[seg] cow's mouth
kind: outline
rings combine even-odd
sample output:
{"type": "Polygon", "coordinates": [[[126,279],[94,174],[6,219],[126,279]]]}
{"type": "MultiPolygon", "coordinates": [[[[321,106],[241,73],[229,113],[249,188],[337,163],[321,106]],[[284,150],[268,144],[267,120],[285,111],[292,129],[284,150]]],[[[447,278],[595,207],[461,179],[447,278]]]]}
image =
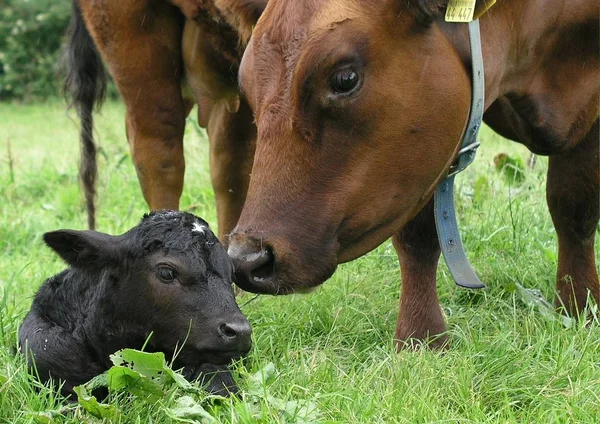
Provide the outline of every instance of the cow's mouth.
{"type": "Polygon", "coordinates": [[[220,350],[202,350],[199,355],[200,363],[208,363],[216,365],[226,365],[234,360],[242,358],[248,354],[249,350],[230,350],[226,351],[220,350]]]}
{"type": "Polygon", "coordinates": [[[235,278],[234,280],[237,286],[246,291],[259,294],[280,295],[285,295],[295,293],[307,293],[313,291],[332,275],[335,269],[328,269],[320,273],[313,276],[306,275],[304,278],[294,278],[290,276],[281,268],[274,265],[268,273],[263,269],[253,270],[249,272],[245,270],[236,269],[235,278]]]}
{"type": "Polygon", "coordinates": [[[193,366],[184,367],[182,372],[185,379],[192,382],[196,382],[201,386],[209,393],[226,397],[232,394],[237,394],[239,390],[230,371],[226,365],[216,365],[209,363],[206,363],[193,366]]]}
{"type": "Polygon", "coordinates": [[[202,349],[185,348],[178,353],[174,363],[174,368],[194,368],[199,366],[202,364],[212,364],[218,366],[225,366],[229,364],[233,361],[244,357],[249,353],[250,347],[242,350],[238,349],[233,350],[211,349],[202,348],[202,349]]]}
{"type": "Polygon", "coordinates": [[[312,260],[305,260],[311,266],[301,266],[302,261],[297,255],[288,253],[285,257],[267,244],[263,244],[257,249],[254,242],[238,242],[234,241],[230,244],[228,252],[233,261],[235,268],[235,277],[234,282],[245,291],[261,294],[280,295],[309,292],[319,286],[331,276],[335,270],[337,263],[330,254],[322,254],[312,260]]]}
{"type": "Polygon", "coordinates": [[[201,386],[209,393],[226,397],[232,394],[236,394],[239,390],[228,367],[231,362],[246,356],[249,350],[186,349],[184,348],[177,357],[173,365],[173,369],[180,369],[185,379],[201,386]]]}

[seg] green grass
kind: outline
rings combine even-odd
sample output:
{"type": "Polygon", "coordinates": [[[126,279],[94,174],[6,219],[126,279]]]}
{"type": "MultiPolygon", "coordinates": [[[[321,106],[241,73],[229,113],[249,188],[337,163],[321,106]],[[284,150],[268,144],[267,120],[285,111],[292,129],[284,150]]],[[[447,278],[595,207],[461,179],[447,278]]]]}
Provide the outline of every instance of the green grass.
{"type": "MultiPolygon", "coordinates": [[[[515,422],[565,423],[598,422],[600,418],[600,328],[597,320],[566,327],[554,316],[524,302],[515,287],[538,288],[548,300],[553,297],[557,241],[545,203],[544,184],[547,160],[541,157],[520,186],[514,188],[493,167],[493,157],[500,151],[526,161],[529,153],[521,146],[506,141],[484,128],[479,156],[472,167],[459,177],[458,197],[460,226],[470,259],[489,289],[475,294],[456,287],[442,263],[438,275],[439,296],[449,324],[450,348],[442,353],[425,350],[395,352],[392,340],[396,320],[400,280],[396,256],[389,241],[362,258],[342,266],[324,286],[312,294],[281,297],[263,296],[241,307],[254,326],[254,347],[247,362],[235,366],[239,384],[247,393],[245,401],[224,401],[212,410],[220,423],[302,422],[303,414],[295,418],[281,411],[290,401],[311,402],[317,409],[306,420],[329,423],[428,423],[432,422],[489,423],[515,422]],[[270,362],[275,365],[275,376],[262,384],[263,395],[249,395],[250,374],[263,370],[270,362]]],[[[33,295],[44,279],[65,267],[42,243],[42,233],[60,228],[85,228],[86,218],[77,181],[78,147],[76,124],[66,115],[62,102],[27,106],[0,103],[0,423],[34,422],[33,413],[61,408],[51,391],[40,387],[27,375],[22,359],[15,353],[17,327],[28,309],[33,295]],[[12,150],[13,173],[9,165],[8,142],[12,150]]],[[[98,207],[98,227],[105,232],[120,233],[135,225],[146,210],[125,140],[123,107],[109,102],[96,121],[101,150],[98,207]]],[[[208,142],[190,121],[186,131],[187,174],[182,209],[190,208],[216,228],[216,216],[208,172],[208,142]]],[[[166,412],[182,394],[173,388],[164,399],[151,404],[120,395],[110,401],[120,410],[122,423],[173,423],[166,412]]],[[[80,409],[54,419],[58,422],[100,422],[80,409]]],[[[241,305],[252,297],[246,293],[239,300],[241,305]]]]}

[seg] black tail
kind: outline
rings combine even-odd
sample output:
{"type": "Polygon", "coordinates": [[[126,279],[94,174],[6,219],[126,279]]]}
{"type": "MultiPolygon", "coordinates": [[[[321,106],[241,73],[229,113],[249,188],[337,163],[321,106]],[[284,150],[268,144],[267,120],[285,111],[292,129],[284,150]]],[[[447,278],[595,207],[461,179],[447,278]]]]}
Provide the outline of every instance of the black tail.
{"type": "Polygon", "coordinates": [[[81,122],[80,134],[81,152],[79,175],[84,191],[88,216],[88,225],[90,229],[95,229],[95,205],[97,169],[96,154],[96,148],[93,137],[93,112],[94,106],[100,107],[105,97],[107,81],[107,74],[101,58],[85,25],[77,0],[72,0],[73,12],[67,33],[68,41],[63,60],[65,71],[64,93],[66,97],[71,97],[69,107],[75,107],[81,122]]]}

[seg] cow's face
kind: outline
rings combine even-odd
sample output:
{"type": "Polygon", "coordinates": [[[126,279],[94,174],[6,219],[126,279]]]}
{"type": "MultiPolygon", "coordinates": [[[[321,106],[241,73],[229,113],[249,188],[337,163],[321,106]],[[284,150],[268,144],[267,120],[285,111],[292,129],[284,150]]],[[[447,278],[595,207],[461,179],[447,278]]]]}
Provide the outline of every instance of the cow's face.
{"type": "Polygon", "coordinates": [[[237,306],[232,288],[233,266],[226,251],[204,221],[190,214],[171,211],[153,213],[143,219],[140,224],[121,236],[113,236],[93,231],[78,231],[64,230],[46,234],[45,239],[72,267],[96,277],[95,281],[105,281],[97,290],[98,306],[102,312],[98,318],[98,331],[106,331],[117,345],[132,346],[150,336],[148,348],[170,354],[178,352],[176,364],[180,366],[196,366],[204,363],[223,364],[248,352],[251,345],[251,326],[237,306]]]}
{"type": "MultiPolygon", "coordinates": [[[[167,351],[176,347],[181,348],[176,363],[183,365],[196,365],[200,363],[223,364],[248,352],[251,345],[251,326],[236,304],[232,286],[233,266],[227,253],[205,221],[186,213],[168,211],[151,213],[132,232],[124,235],[125,240],[131,236],[132,242],[128,250],[137,251],[138,255],[129,267],[132,271],[128,285],[130,292],[126,297],[132,299],[146,297],[146,313],[139,311],[139,322],[152,322],[153,335],[149,342],[158,350],[167,351]]],[[[123,308],[132,308],[126,301],[123,308]]]]}
{"type": "Polygon", "coordinates": [[[317,0],[306,2],[271,0],[256,27],[241,64],[240,85],[253,110],[258,130],[255,158],[246,202],[238,224],[231,235],[229,251],[235,262],[238,285],[249,291],[279,294],[309,289],[320,284],[332,274],[337,264],[365,254],[399,230],[430,198],[437,183],[451,163],[467,119],[470,96],[468,76],[454,49],[436,25],[428,24],[422,10],[405,1],[317,0]]]}

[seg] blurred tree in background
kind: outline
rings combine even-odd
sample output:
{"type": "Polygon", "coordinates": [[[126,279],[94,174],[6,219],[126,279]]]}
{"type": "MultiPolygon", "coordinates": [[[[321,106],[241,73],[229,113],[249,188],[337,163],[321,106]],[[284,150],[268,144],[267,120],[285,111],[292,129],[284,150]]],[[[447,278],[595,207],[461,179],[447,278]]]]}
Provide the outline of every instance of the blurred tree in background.
{"type": "Polygon", "coordinates": [[[59,95],[59,83],[57,72],[62,44],[71,14],[71,2],[66,0],[0,0],[0,100],[14,100],[31,101],[59,95]]]}

